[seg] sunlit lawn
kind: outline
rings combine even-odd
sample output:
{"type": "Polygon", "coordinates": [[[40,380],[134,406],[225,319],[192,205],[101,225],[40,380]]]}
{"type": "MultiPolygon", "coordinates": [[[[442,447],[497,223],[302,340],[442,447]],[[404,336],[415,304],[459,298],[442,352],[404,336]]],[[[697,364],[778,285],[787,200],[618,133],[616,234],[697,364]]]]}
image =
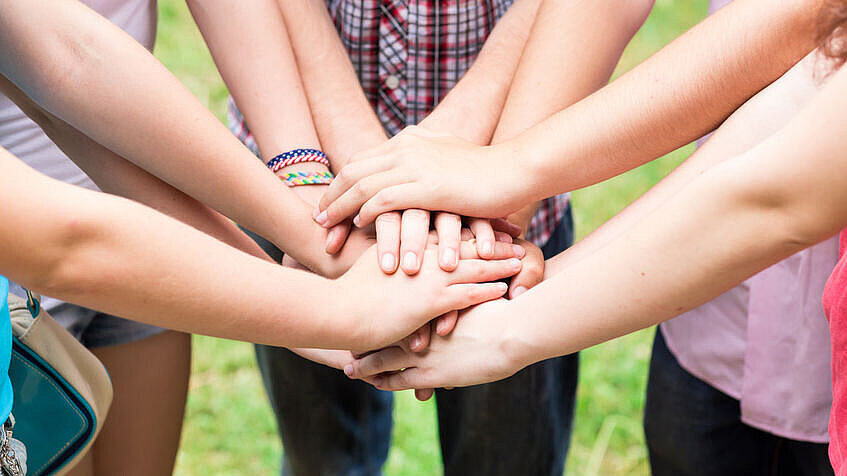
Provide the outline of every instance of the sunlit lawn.
{"type": "MultiPolygon", "coordinates": [[[[177,475],[243,474],[258,475],[274,474],[278,469],[282,449],[275,432],[275,424],[261,385],[251,345],[195,336],[193,372],[183,439],[176,470],[177,475]]],[[[641,423],[646,370],[653,330],[646,330],[585,351],[582,355],[576,424],[567,466],[567,475],[648,475],[641,423]]],[[[160,0],[160,24],[156,55],[219,117],[224,118],[226,91],[182,1],[160,0]]],[[[434,403],[419,403],[408,393],[397,394],[395,428],[387,475],[432,475],[441,473],[434,403]]],[[[583,237],[633,200],[690,154],[691,147],[686,148],[610,181],[573,193],[578,235],[583,237]]],[[[690,27],[705,15],[707,2],[703,0],[657,0],[655,10],[626,52],[618,73],[627,70],[690,27]]]]}

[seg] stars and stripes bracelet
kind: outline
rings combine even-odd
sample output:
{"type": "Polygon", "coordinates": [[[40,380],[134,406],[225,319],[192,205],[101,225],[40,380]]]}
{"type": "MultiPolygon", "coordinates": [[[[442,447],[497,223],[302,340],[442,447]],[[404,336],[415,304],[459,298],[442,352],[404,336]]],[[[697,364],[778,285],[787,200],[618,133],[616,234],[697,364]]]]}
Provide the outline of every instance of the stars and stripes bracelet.
{"type": "Polygon", "coordinates": [[[281,175],[280,178],[287,186],[292,187],[304,185],[330,184],[335,176],[331,173],[333,172],[292,172],[281,175]]]}
{"type": "Polygon", "coordinates": [[[274,173],[285,167],[299,163],[314,162],[322,164],[329,168],[330,164],[325,153],[317,149],[295,149],[273,157],[266,165],[274,173]]]}

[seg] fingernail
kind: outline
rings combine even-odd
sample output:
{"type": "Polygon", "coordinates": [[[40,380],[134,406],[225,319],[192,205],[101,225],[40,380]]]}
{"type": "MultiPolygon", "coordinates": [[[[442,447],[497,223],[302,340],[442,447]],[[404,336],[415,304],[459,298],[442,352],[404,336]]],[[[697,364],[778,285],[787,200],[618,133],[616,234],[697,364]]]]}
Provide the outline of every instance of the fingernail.
{"type": "Polygon", "coordinates": [[[512,246],[514,253],[516,257],[521,258],[525,255],[526,251],[523,247],[519,245],[513,244],[512,246]]]}
{"type": "Polygon", "coordinates": [[[351,377],[353,374],[353,368],[352,364],[346,364],[343,370],[345,374],[349,377],[351,377]]]}
{"type": "Polygon", "coordinates": [[[443,333],[447,330],[447,322],[444,320],[439,320],[436,326],[436,331],[439,335],[443,333]]]}
{"type": "Polygon", "coordinates": [[[403,259],[403,265],[405,269],[409,270],[413,270],[417,268],[417,257],[415,253],[410,251],[406,253],[403,259]]]}
{"type": "Polygon", "coordinates": [[[444,265],[457,265],[457,256],[455,251],[451,248],[446,248],[443,253],[442,257],[442,261],[444,265]]]}
{"type": "Polygon", "coordinates": [[[360,222],[361,221],[359,215],[356,215],[353,220],[353,224],[358,227],[361,227],[360,222]]]}
{"type": "Polygon", "coordinates": [[[383,255],[381,261],[381,265],[384,272],[390,272],[394,271],[395,259],[393,255],[389,253],[383,255]]]}
{"type": "Polygon", "coordinates": [[[314,220],[319,224],[324,225],[327,221],[328,217],[326,211],[323,211],[314,216],[314,220]]]}
{"type": "Polygon", "coordinates": [[[416,336],[413,336],[410,343],[411,347],[413,350],[418,348],[421,344],[421,340],[419,336],[415,335],[416,336]]]}
{"type": "Polygon", "coordinates": [[[491,256],[492,252],[492,245],[489,241],[485,241],[481,243],[480,248],[480,254],[487,255],[491,256]]]}
{"type": "Polygon", "coordinates": [[[501,294],[505,294],[508,290],[508,285],[505,283],[501,283],[497,282],[496,285],[498,290],[501,294]]]}
{"type": "Polygon", "coordinates": [[[520,269],[522,265],[520,260],[516,258],[511,258],[507,261],[509,261],[510,268],[518,270],[520,269]]]}
{"type": "Polygon", "coordinates": [[[512,297],[515,298],[527,291],[527,288],[523,286],[519,286],[514,289],[512,293],[512,297]]]}

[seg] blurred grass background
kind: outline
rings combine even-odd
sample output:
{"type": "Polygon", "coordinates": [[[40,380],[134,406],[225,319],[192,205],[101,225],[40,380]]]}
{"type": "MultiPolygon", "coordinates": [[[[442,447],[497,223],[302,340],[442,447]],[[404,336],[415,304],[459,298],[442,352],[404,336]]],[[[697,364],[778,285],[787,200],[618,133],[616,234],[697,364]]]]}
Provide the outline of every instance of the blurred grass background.
{"type": "MultiPolygon", "coordinates": [[[[282,450],[257,369],[251,345],[247,344],[195,336],[191,385],[182,442],[175,473],[181,476],[198,475],[272,475],[278,471],[282,450]]],[[[649,470],[641,423],[647,367],[653,333],[651,328],[582,352],[576,421],[566,471],[567,476],[622,475],[648,475],[649,470]]],[[[222,120],[225,116],[226,89],[182,0],[159,0],[160,19],[156,54],[182,82],[222,120]]],[[[393,440],[386,472],[389,476],[437,475],[442,473],[438,443],[434,402],[418,403],[409,392],[397,394],[393,440]]],[[[573,197],[578,237],[585,236],[640,195],[688,156],[693,149],[687,146],[658,160],[609,181],[575,192],[573,197]]],[[[707,9],[707,0],[656,0],[654,11],[627,49],[615,76],[627,71],[703,18],[707,9]]]]}

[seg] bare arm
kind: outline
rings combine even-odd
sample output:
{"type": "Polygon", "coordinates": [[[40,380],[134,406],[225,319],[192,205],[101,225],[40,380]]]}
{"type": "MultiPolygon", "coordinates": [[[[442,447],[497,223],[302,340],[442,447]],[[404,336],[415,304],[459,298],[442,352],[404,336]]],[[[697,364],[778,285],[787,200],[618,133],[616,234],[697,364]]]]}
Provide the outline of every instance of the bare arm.
{"type": "Polygon", "coordinates": [[[352,154],[385,141],[387,137],[380,123],[363,92],[356,73],[329,15],[324,0],[277,0],[284,16],[313,115],[319,138],[327,153],[332,159],[333,168],[337,171],[350,161],[352,154]]]}
{"type": "Polygon", "coordinates": [[[664,179],[629,206],[557,259],[572,260],[589,255],[642,220],[658,207],[672,199],[674,195],[710,168],[747,151],[783,127],[816,95],[819,85],[814,75],[814,68],[818,59],[814,51],[783,76],[751,99],[729,117],[715,133],[688,159],[664,179]]]}
{"type": "Polygon", "coordinates": [[[516,0],[492,30],[477,58],[462,78],[450,91],[432,112],[420,123],[421,127],[437,132],[452,134],[479,145],[486,145],[490,143],[502,111],[517,68],[538,12],[542,0],[516,0]]]}
{"type": "Polygon", "coordinates": [[[618,80],[509,141],[490,148],[474,148],[459,141],[413,133],[394,150],[375,148],[370,159],[352,164],[332,186],[320,203],[327,213],[325,227],[361,207],[361,223],[368,223],[377,213],[398,207],[420,206],[479,216],[495,216],[513,212],[540,198],[590,185],[649,161],[692,140],[714,128],[746,100],[788,70],[814,47],[814,27],[821,0],[788,0],[776,3],[765,0],[739,0],[720,10],[618,80]],[[486,168],[497,172],[475,177],[473,187],[469,187],[468,171],[486,168]],[[415,151],[426,149],[435,160],[413,162],[415,151]],[[357,183],[357,197],[341,195],[357,183]],[[527,157],[521,168],[514,165],[514,156],[527,157]],[[455,166],[458,155],[466,158],[455,166]]]}
{"type": "Polygon", "coordinates": [[[293,149],[320,146],[282,15],[275,0],[258,0],[246,5],[220,0],[186,0],[191,12],[201,31],[219,70],[235,101],[247,120],[263,157],[266,162],[276,155],[293,149]]]}
{"type": "MultiPolygon", "coordinates": [[[[514,137],[560,110],[564,109],[604,86],[608,81],[626,46],[647,17],[653,5],[653,0],[627,0],[590,2],[548,1],[542,4],[513,82],[492,142],[496,144],[514,137]]],[[[538,206],[536,202],[512,216],[511,220],[526,230],[538,206]]]]}
{"type": "MultiPolygon", "coordinates": [[[[266,162],[280,153],[299,148],[322,148],[317,135],[284,20],[276,0],[259,0],[246,6],[226,1],[209,1],[187,0],[188,4],[228,88],[245,118],[266,162]]],[[[342,255],[335,257],[317,255],[317,262],[311,262],[312,269],[327,276],[334,277],[345,271],[369,244],[361,233],[345,248],[342,255]]],[[[349,227],[340,226],[326,232],[324,237],[299,245],[304,246],[313,245],[328,253],[336,254],[344,245],[349,227]]],[[[316,185],[293,188],[295,194],[310,208],[314,207],[327,186],[316,185]]],[[[278,171],[278,175],[294,172],[326,172],[327,167],[318,163],[310,162],[292,165],[278,171]]],[[[312,227],[313,233],[323,232],[312,227]]]]}
{"type": "Polygon", "coordinates": [[[0,6],[0,47],[5,52],[0,59],[0,71],[41,107],[104,146],[191,196],[266,237],[311,267],[324,252],[320,247],[304,249],[302,243],[322,243],[326,233],[308,225],[310,208],[285,187],[244,147],[159,63],[140,45],[122,31],[80,3],[55,0],[35,0],[24,2],[8,2],[0,6]]]}
{"type": "Polygon", "coordinates": [[[263,259],[269,259],[263,251],[228,219],[110,151],[36,105],[16,87],[4,77],[0,75],[0,92],[15,102],[18,107],[43,129],[48,136],[105,192],[120,195],[137,201],[190,225],[244,252],[263,259]]]}
{"type": "Polygon", "coordinates": [[[27,287],[61,299],[144,322],[184,331],[274,345],[352,349],[363,350],[385,344],[389,336],[400,339],[436,315],[505,293],[505,284],[458,284],[499,279],[517,271],[516,260],[493,262],[463,261],[455,273],[442,273],[432,257],[419,277],[386,276],[372,265],[373,253],[369,253],[343,277],[333,281],[308,273],[281,267],[236,250],[184,224],[128,200],[67,185],[34,172],[0,148],[0,203],[16,205],[0,207],[0,220],[7,225],[0,228],[0,272],[27,287]],[[291,297],[280,307],[280,298],[291,297]]]}
{"type": "MultiPolygon", "coordinates": [[[[454,333],[455,343],[434,339],[428,355],[433,362],[393,351],[398,358],[382,369],[410,367],[414,358],[423,363],[421,370],[401,377],[388,377],[384,388],[401,388],[410,383],[425,387],[473,383],[505,377],[524,365],[549,357],[566,354],[666,320],[699,305],[768,266],[800,250],[832,236],[847,224],[847,139],[838,129],[847,119],[847,70],[842,71],[788,124],[759,145],[704,172],[629,228],[626,234],[614,237],[595,252],[574,260],[550,264],[550,278],[517,300],[483,305],[463,316],[454,333]],[[499,356],[492,365],[474,375],[457,368],[457,361],[434,363],[439,344],[445,351],[440,357],[460,355],[447,351],[463,343],[462,352],[469,357],[469,336],[462,329],[466,324],[470,331],[485,332],[486,346],[499,356]],[[531,318],[516,321],[507,317],[520,314],[531,318]]],[[[477,344],[477,355],[467,361],[478,363],[483,351],[477,344]]]]}
{"type": "Polygon", "coordinates": [[[730,4],[696,26],[649,59],[602,90],[556,115],[526,133],[516,142],[537,144],[539,188],[546,192],[573,190],[610,178],[673,150],[711,131],[748,99],[787,71],[814,48],[814,27],[820,5],[819,0],[792,0],[776,3],[765,0],[741,0],[730,4]],[[553,131],[569,131],[559,135],[553,131]]]}

